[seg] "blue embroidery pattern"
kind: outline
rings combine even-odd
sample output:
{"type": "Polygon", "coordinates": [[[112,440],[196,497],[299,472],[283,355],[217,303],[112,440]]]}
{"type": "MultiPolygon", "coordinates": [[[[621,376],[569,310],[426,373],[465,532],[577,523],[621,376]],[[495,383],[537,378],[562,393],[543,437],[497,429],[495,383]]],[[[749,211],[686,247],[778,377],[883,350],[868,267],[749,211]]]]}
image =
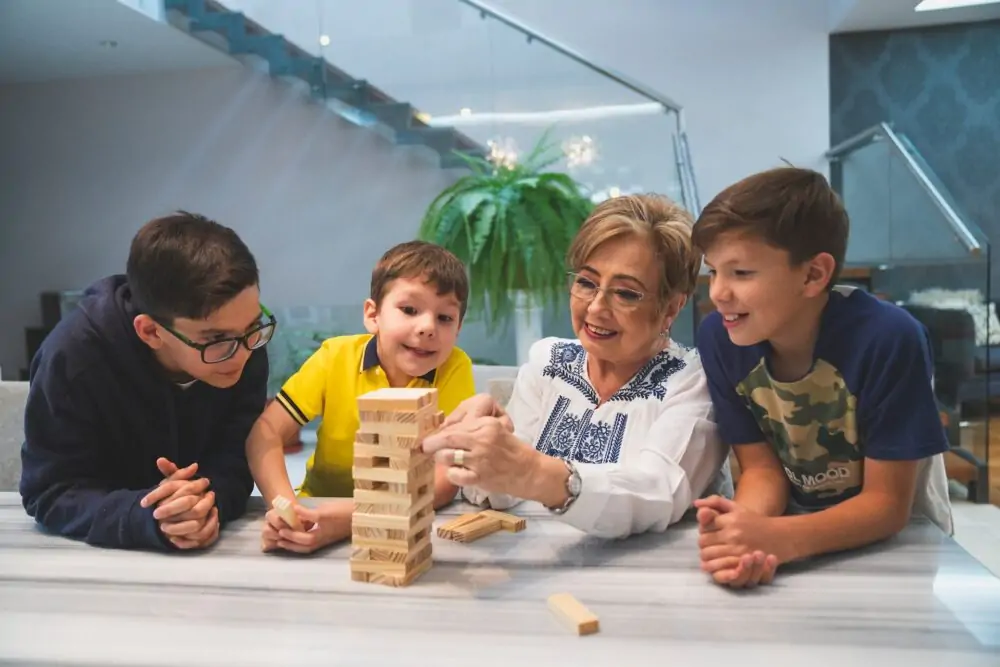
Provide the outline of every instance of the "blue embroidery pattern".
{"type": "Polygon", "coordinates": [[[627,420],[627,416],[622,414],[615,415],[613,424],[600,421],[592,422],[593,410],[588,409],[578,416],[568,412],[570,401],[564,396],[560,396],[541,433],[537,443],[537,449],[546,455],[586,463],[612,463],[617,462],[621,452],[627,420]]]}
{"type": "MultiPolygon", "coordinates": [[[[616,392],[609,400],[626,402],[638,399],[646,399],[654,397],[662,401],[666,394],[666,384],[670,376],[686,367],[686,362],[681,358],[665,350],[656,355],[642,367],[630,382],[616,392]]],[[[599,398],[585,376],[586,353],[580,343],[560,341],[552,346],[549,363],[543,368],[543,376],[559,379],[577,390],[595,406],[599,403],[599,398]]]]}
{"type": "MultiPolygon", "coordinates": [[[[593,421],[594,407],[586,409],[579,415],[569,412],[571,400],[561,393],[536,442],[537,449],[548,455],[584,463],[616,463],[620,456],[628,418],[627,414],[617,413],[612,422],[593,421]]],[[[663,351],[652,358],[630,381],[610,398],[609,402],[625,403],[637,400],[654,398],[661,401],[665,398],[668,379],[675,373],[686,367],[686,361],[668,351],[663,351]]],[[[595,408],[600,402],[596,392],[586,378],[586,355],[582,345],[576,342],[559,341],[552,346],[549,363],[543,368],[543,376],[560,380],[588,400],[595,408]]]]}
{"type": "Polygon", "coordinates": [[[595,405],[599,404],[599,398],[590,384],[585,378],[585,370],[586,356],[582,347],[579,343],[567,342],[558,342],[552,346],[549,364],[543,368],[543,376],[559,379],[576,389],[595,405]]]}

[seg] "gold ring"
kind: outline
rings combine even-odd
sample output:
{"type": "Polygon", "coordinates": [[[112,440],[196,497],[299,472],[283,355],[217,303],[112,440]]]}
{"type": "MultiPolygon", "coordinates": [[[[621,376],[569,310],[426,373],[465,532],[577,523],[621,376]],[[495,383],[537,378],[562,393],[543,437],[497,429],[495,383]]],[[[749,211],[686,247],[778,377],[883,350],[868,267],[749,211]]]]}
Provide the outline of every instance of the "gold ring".
{"type": "Polygon", "coordinates": [[[465,450],[457,449],[454,452],[453,457],[454,465],[461,467],[464,465],[464,458],[465,450]]]}

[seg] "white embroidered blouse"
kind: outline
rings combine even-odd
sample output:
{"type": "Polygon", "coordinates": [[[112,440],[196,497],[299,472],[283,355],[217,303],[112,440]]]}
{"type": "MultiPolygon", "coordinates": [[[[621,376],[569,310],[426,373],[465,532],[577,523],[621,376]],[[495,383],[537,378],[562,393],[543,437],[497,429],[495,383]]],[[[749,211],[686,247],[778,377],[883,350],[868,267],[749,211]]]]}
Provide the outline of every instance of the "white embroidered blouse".
{"type": "MultiPolygon", "coordinates": [[[[602,405],[588,378],[586,352],[577,340],[546,338],[531,346],[528,362],[520,368],[507,410],[518,438],[547,455],[574,461],[582,481],[581,494],[559,519],[592,535],[611,538],[649,531],[662,531],[682,517],[696,498],[716,492],[732,497],[732,483],[728,463],[728,450],[717,433],[710,396],[698,352],[671,341],[670,346],[650,360],[631,380],[602,405]]],[[[464,487],[462,493],[468,502],[504,510],[521,501],[505,494],[489,494],[475,487],[464,487]]]]}

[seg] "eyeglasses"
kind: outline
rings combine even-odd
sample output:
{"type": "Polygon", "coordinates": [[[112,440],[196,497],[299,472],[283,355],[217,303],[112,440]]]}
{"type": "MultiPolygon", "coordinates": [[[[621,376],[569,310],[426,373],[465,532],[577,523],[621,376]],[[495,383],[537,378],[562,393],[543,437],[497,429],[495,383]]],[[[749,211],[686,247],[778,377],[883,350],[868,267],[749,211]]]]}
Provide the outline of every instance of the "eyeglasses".
{"type": "Polygon", "coordinates": [[[644,293],[631,289],[622,287],[602,288],[592,280],[577,273],[569,272],[569,288],[571,295],[590,302],[601,292],[606,293],[612,305],[619,310],[631,310],[636,308],[645,297],[644,293]]]}
{"type": "Polygon", "coordinates": [[[202,362],[206,364],[216,364],[226,361],[234,356],[241,345],[250,351],[261,348],[267,344],[272,338],[277,324],[275,316],[261,303],[260,307],[263,315],[267,317],[268,321],[240,336],[216,340],[209,343],[198,343],[190,339],[158,319],[153,317],[161,326],[186,345],[194,349],[199,350],[202,362]]]}

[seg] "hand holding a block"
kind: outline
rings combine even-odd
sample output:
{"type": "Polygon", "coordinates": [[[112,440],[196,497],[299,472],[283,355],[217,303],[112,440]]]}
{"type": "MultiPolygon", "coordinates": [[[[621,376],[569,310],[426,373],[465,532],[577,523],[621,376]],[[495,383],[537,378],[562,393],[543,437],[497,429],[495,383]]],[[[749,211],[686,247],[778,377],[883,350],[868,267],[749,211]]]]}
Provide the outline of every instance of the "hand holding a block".
{"type": "Polygon", "coordinates": [[[521,441],[508,429],[501,418],[491,416],[467,417],[425,438],[422,446],[425,453],[434,455],[438,463],[449,466],[447,473],[449,481],[458,486],[476,486],[488,492],[508,494],[520,498],[530,498],[533,494],[533,488],[538,478],[536,474],[544,457],[532,447],[521,441]]]}
{"type": "Polygon", "coordinates": [[[300,553],[310,553],[350,535],[351,516],[353,509],[353,500],[343,499],[326,503],[317,508],[310,508],[294,502],[286,509],[273,508],[267,512],[262,530],[262,550],[267,551],[278,549],[300,553]],[[289,509],[300,524],[296,527],[282,516],[287,515],[289,509]]]}

